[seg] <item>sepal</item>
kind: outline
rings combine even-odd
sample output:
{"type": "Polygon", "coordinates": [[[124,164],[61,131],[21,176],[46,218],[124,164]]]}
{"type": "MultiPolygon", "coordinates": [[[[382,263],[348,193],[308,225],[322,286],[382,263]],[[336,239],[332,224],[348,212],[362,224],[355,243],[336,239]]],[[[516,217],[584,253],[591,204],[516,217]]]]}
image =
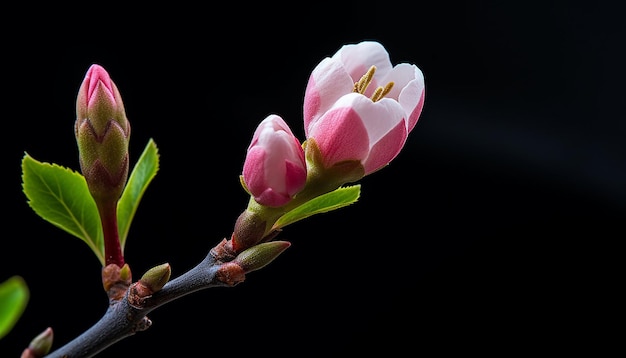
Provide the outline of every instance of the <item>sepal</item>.
{"type": "Polygon", "coordinates": [[[308,171],[307,184],[305,188],[306,191],[313,191],[317,193],[313,197],[324,194],[336,189],[345,184],[355,182],[364,177],[365,173],[365,169],[359,160],[352,160],[339,162],[330,167],[325,167],[322,155],[318,146],[314,138],[309,138],[303,144],[308,171]]]}
{"type": "Polygon", "coordinates": [[[243,189],[248,195],[252,195],[250,191],[245,183],[244,176],[242,175],[239,176],[240,183],[243,189]]]}

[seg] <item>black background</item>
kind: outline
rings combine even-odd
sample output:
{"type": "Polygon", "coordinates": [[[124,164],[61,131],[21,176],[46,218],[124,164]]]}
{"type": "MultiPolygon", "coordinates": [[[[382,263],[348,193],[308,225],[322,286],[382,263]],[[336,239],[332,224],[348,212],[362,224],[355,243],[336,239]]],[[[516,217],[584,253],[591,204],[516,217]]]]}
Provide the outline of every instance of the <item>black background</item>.
{"type": "Polygon", "coordinates": [[[400,155],[387,168],[363,179],[361,198],[355,205],[311,218],[288,227],[279,237],[293,245],[267,268],[249,274],[245,282],[235,287],[205,290],[173,302],[149,314],[154,326],[110,347],[98,356],[247,356],[254,354],[282,357],[389,356],[458,353],[491,354],[596,352],[607,348],[618,336],[602,322],[615,320],[609,289],[624,282],[605,280],[617,267],[613,243],[623,240],[626,207],[622,56],[625,32],[619,10],[598,2],[541,1],[509,2],[488,1],[407,3],[345,2],[284,5],[235,3],[189,7],[179,4],[147,7],[101,3],[92,8],[37,8],[6,11],[3,31],[2,155],[4,200],[0,281],[16,274],[24,276],[32,294],[25,313],[12,332],[0,341],[0,357],[16,357],[34,336],[49,326],[54,328],[56,349],[90,327],[104,312],[108,304],[100,283],[100,264],[84,243],[43,221],[29,208],[21,188],[21,160],[25,151],[36,159],[79,170],[73,130],[76,92],[90,64],[102,64],[120,89],[132,128],[130,151],[133,164],[151,137],[160,150],[160,170],[145,194],[130,231],[124,255],[137,278],[150,267],[169,261],[175,277],[197,264],[216,243],[229,236],[237,216],[248,200],[238,181],[246,149],[256,125],[271,112],[282,116],[302,140],[302,99],[308,75],[318,62],[347,43],[377,39],[388,49],[393,63],[408,62],[418,65],[426,76],[426,99],[423,114],[400,155]]]}

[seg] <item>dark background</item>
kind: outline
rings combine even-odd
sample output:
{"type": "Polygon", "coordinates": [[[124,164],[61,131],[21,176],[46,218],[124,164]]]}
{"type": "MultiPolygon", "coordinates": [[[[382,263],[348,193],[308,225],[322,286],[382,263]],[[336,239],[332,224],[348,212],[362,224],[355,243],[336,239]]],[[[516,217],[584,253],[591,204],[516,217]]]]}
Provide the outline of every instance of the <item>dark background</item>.
{"type": "Polygon", "coordinates": [[[537,1],[513,2],[484,1],[389,3],[226,4],[185,8],[183,4],[147,8],[101,3],[92,8],[19,9],[4,13],[3,38],[2,154],[4,199],[0,281],[19,273],[29,285],[31,298],[22,319],[0,343],[1,357],[17,357],[32,338],[49,326],[54,328],[56,349],[98,321],[108,304],[100,283],[100,264],[84,243],[43,221],[29,208],[21,188],[21,160],[25,151],[36,159],[78,169],[78,156],[73,131],[76,92],[90,64],[102,64],[120,89],[132,128],[130,151],[133,164],[151,137],[160,150],[160,170],[145,194],[130,231],[124,255],[137,278],[150,267],[169,261],[175,277],[197,264],[216,243],[229,236],[237,216],[245,207],[248,199],[237,179],[255,126],[270,113],[280,114],[302,139],[301,108],[306,80],[317,63],[347,43],[377,39],[388,49],[393,63],[408,62],[418,65],[425,73],[426,99],[423,114],[400,155],[387,168],[363,179],[361,198],[355,205],[311,218],[288,227],[279,237],[293,245],[267,268],[249,274],[245,282],[235,287],[204,290],[173,302],[149,314],[154,326],[105,350],[101,357],[170,356],[244,357],[255,354],[279,357],[401,356],[456,353],[501,356],[519,352],[530,354],[598,353],[614,343],[618,335],[603,323],[614,320],[611,289],[624,283],[607,279],[617,265],[613,243],[623,240],[626,209],[622,50],[625,34],[620,10],[598,2],[537,1]]]}

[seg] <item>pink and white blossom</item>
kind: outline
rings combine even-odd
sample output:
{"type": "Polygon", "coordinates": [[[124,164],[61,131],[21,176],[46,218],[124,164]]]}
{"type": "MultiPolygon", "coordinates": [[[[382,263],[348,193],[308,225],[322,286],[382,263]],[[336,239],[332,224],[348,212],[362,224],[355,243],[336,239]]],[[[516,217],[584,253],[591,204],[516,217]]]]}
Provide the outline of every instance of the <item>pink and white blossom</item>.
{"type": "Polygon", "coordinates": [[[359,160],[365,168],[365,174],[369,174],[383,167],[396,157],[404,145],[408,135],[417,123],[423,108],[425,91],[424,78],[420,69],[415,64],[403,63],[392,66],[387,50],[379,43],[374,41],[365,41],[360,43],[342,46],[333,56],[324,59],[312,70],[305,92],[303,113],[305,134],[307,138],[314,138],[318,144],[326,166],[345,160],[359,160]]]}
{"type": "Polygon", "coordinates": [[[294,135],[284,120],[279,115],[270,115],[258,125],[248,149],[243,169],[243,180],[249,192],[259,204],[272,207],[277,207],[287,204],[304,186],[306,182],[307,171],[303,148],[300,142],[294,135]]]}

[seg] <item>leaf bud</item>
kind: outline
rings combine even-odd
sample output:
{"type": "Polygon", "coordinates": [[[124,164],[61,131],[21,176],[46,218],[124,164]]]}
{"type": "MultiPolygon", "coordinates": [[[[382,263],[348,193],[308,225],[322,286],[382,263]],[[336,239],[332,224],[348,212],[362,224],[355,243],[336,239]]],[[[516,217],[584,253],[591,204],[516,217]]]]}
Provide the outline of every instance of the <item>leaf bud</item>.
{"type": "Polygon", "coordinates": [[[52,328],[48,327],[43,332],[38,335],[30,342],[28,347],[22,353],[21,358],[36,358],[43,357],[48,354],[52,346],[54,337],[52,328]]]}
{"type": "Polygon", "coordinates": [[[280,255],[283,251],[290,247],[291,243],[286,241],[273,241],[269,242],[261,243],[242,251],[232,262],[238,264],[244,271],[246,273],[260,269],[267,265],[280,255]]]}
{"type": "Polygon", "coordinates": [[[165,263],[154,267],[148,270],[141,278],[138,282],[142,285],[148,290],[148,294],[152,294],[162,289],[165,284],[169,281],[171,274],[171,267],[169,263],[165,263]]]}

